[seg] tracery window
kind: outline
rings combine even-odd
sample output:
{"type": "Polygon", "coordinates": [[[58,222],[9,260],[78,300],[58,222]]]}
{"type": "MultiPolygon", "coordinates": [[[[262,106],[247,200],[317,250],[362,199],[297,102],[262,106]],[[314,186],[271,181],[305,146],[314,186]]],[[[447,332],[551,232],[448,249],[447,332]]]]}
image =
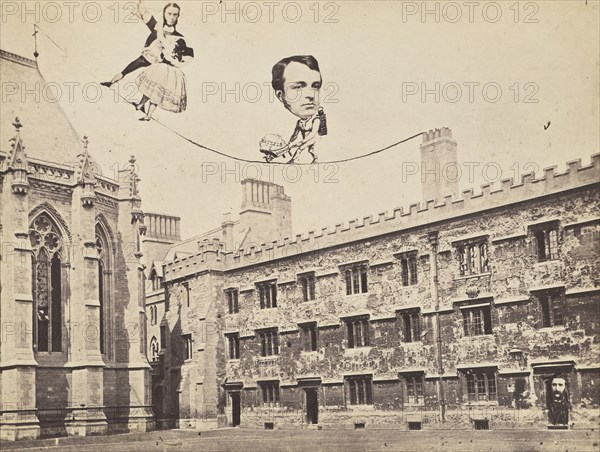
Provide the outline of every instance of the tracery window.
{"type": "Polygon", "coordinates": [[[159,359],[159,346],[157,338],[153,336],[150,343],[151,361],[152,362],[157,362],[159,359]]]}
{"type": "Polygon", "coordinates": [[[58,228],[52,220],[45,214],[41,214],[30,224],[29,237],[33,253],[32,264],[32,289],[34,305],[34,350],[38,352],[62,352],[62,262],[62,239],[58,228]]]}

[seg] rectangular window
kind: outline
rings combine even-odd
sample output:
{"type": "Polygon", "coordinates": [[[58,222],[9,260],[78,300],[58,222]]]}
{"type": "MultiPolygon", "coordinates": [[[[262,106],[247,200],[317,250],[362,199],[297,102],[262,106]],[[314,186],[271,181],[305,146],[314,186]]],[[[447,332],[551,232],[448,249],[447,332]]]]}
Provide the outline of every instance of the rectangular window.
{"type": "Polygon", "coordinates": [[[192,359],[193,355],[193,348],[192,335],[190,334],[186,334],[181,336],[184,343],[184,360],[188,360],[192,359]]]}
{"type": "Polygon", "coordinates": [[[267,404],[266,405],[280,402],[280,395],[279,382],[274,381],[272,382],[260,382],[259,385],[261,389],[262,397],[263,404],[267,404]]]}
{"type": "Polygon", "coordinates": [[[467,372],[466,377],[468,400],[471,401],[493,401],[497,400],[496,377],[494,371],[485,371],[473,370],[467,372]]]}
{"type": "Polygon", "coordinates": [[[356,348],[370,345],[369,322],[368,317],[359,317],[345,320],[346,324],[347,334],[348,348],[356,348]]]}
{"type": "Polygon", "coordinates": [[[240,358],[240,348],[239,333],[232,333],[230,334],[226,334],[227,339],[228,343],[228,356],[231,360],[240,358]]]}
{"type": "Polygon", "coordinates": [[[303,347],[303,351],[309,352],[313,351],[317,351],[317,327],[315,322],[299,325],[301,329],[302,341],[303,347]]]}
{"type": "Polygon", "coordinates": [[[417,375],[408,375],[404,377],[405,382],[406,386],[406,402],[409,404],[417,405],[422,405],[424,402],[423,379],[423,374],[417,375]]]}
{"type": "Polygon", "coordinates": [[[166,333],[167,333],[166,329],[166,325],[161,325],[160,328],[160,345],[161,349],[166,349],[166,333]]]}
{"type": "Polygon", "coordinates": [[[534,230],[534,234],[538,258],[539,261],[553,260],[558,258],[558,224],[548,224],[543,226],[537,227],[534,230]]]}
{"type": "Polygon", "coordinates": [[[230,289],[225,291],[226,298],[228,305],[228,310],[229,314],[239,313],[239,291],[236,289],[230,289]]]}
{"type": "Polygon", "coordinates": [[[261,344],[261,356],[265,357],[268,356],[279,355],[279,339],[278,332],[277,328],[273,328],[259,331],[258,333],[261,344]]]}
{"type": "Polygon", "coordinates": [[[357,376],[355,377],[346,377],[348,396],[348,400],[351,405],[372,405],[372,376],[357,376]]]}
{"type": "Polygon", "coordinates": [[[267,282],[263,283],[257,284],[258,294],[259,292],[260,305],[261,309],[272,308],[277,307],[277,286],[275,282],[267,282]]]}
{"type": "Polygon", "coordinates": [[[539,296],[542,312],[542,323],[543,327],[552,327],[564,325],[564,314],[563,303],[560,294],[556,293],[540,294],[539,296]]]}
{"type": "Polygon", "coordinates": [[[475,336],[479,335],[492,334],[491,313],[491,307],[488,305],[484,306],[481,306],[462,309],[464,333],[465,336],[475,336]]]}
{"type": "Polygon", "coordinates": [[[310,301],[315,300],[315,274],[307,274],[299,277],[299,281],[301,285],[303,297],[303,301],[310,301]]]}
{"type": "Polygon", "coordinates": [[[417,284],[417,257],[416,253],[411,253],[402,255],[400,259],[401,265],[401,270],[402,282],[403,286],[413,285],[417,284]]]}
{"type": "Polygon", "coordinates": [[[190,292],[189,283],[185,282],[187,283],[183,283],[183,286],[186,292],[186,296],[185,294],[186,300],[186,306],[189,307],[190,307],[190,292]]]}
{"type": "Polygon", "coordinates": [[[368,292],[367,267],[364,263],[361,265],[356,265],[346,269],[345,272],[346,294],[349,295],[368,292]]]}
{"type": "Polygon", "coordinates": [[[457,246],[458,254],[459,252],[460,272],[461,276],[466,276],[476,274],[489,272],[488,251],[487,246],[487,242],[475,243],[461,244],[457,246]]]}
{"type": "Polygon", "coordinates": [[[403,333],[403,342],[416,342],[421,341],[421,320],[420,311],[417,309],[402,312],[401,314],[403,333]]]}

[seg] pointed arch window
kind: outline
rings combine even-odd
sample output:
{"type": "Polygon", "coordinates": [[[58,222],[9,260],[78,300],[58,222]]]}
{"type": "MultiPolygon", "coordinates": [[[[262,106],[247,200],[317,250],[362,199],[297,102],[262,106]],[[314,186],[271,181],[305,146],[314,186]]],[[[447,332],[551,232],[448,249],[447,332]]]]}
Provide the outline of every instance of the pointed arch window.
{"type": "Polygon", "coordinates": [[[33,253],[32,264],[32,291],[34,302],[34,350],[40,352],[62,352],[63,293],[62,286],[63,281],[62,270],[62,237],[56,224],[45,214],[39,214],[30,225],[29,236],[33,253]]]}
{"type": "Polygon", "coordinates": [[[106,354],[107,348],[107,336],[108,310],[109,306],[111,265],[109,240],[106,233],[99,223],[95,227],[96,237],[96,247],[98,254],[98,278],[97,285],[98,289],[99,311],[98,315],[99,323],[98,327],[99,337],[99,346],[101,354],[106,354]]]}
{"type": "Polygon", "coordinates": [[[157,362],[159,359],[159,346],[157,338],[153,336],[151,340],[150,345],[151,362],[157,362]]]}

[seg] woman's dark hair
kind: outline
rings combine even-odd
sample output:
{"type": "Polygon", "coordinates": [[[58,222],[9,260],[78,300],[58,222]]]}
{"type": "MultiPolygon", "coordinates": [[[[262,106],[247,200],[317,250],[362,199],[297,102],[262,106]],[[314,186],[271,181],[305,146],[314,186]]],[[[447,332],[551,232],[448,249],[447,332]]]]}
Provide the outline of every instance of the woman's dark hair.
{"type": "MultiPolygon", "coordinates": [[[[163,23],[166,23],[165,13],[168,8],[171,7],[177,8],[180,13],[181,9],[180,7],[177,3],[171,2],[170,1],[163,9],[163,23]]],[[[178,17],[173,26],[175,28],[176,28],[178,21],[179,18],[178,17]]]]}
{"type": "Polygon", "coordinates": [[[283,76],[286,66],[292,62],[296,62],[305,65],[312,70],[320,72],[319,66],[317,60],[313,56],[309,55],[305,55],[303,56],[292,56],[285,58],[281,60],[273,66],[272,71],[272,86],[275,91],[284,89],[284,81],[283,76]]]}

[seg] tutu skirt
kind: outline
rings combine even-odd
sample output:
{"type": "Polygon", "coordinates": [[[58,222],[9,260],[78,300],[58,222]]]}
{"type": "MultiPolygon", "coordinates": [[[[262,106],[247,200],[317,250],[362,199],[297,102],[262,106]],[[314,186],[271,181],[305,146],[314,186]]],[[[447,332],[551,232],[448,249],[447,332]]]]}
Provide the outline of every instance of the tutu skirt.
{"type": "Polygon", "coordinates": [[[164,110],[179,113],[185,111],[187,106],[187,98],[185,78],[183,71],[178,68],[165,63],[155,63],[150,66],[141,73],[136,79],[136,83],[140,92],[147,97],[153,103],[164,110]]]}

